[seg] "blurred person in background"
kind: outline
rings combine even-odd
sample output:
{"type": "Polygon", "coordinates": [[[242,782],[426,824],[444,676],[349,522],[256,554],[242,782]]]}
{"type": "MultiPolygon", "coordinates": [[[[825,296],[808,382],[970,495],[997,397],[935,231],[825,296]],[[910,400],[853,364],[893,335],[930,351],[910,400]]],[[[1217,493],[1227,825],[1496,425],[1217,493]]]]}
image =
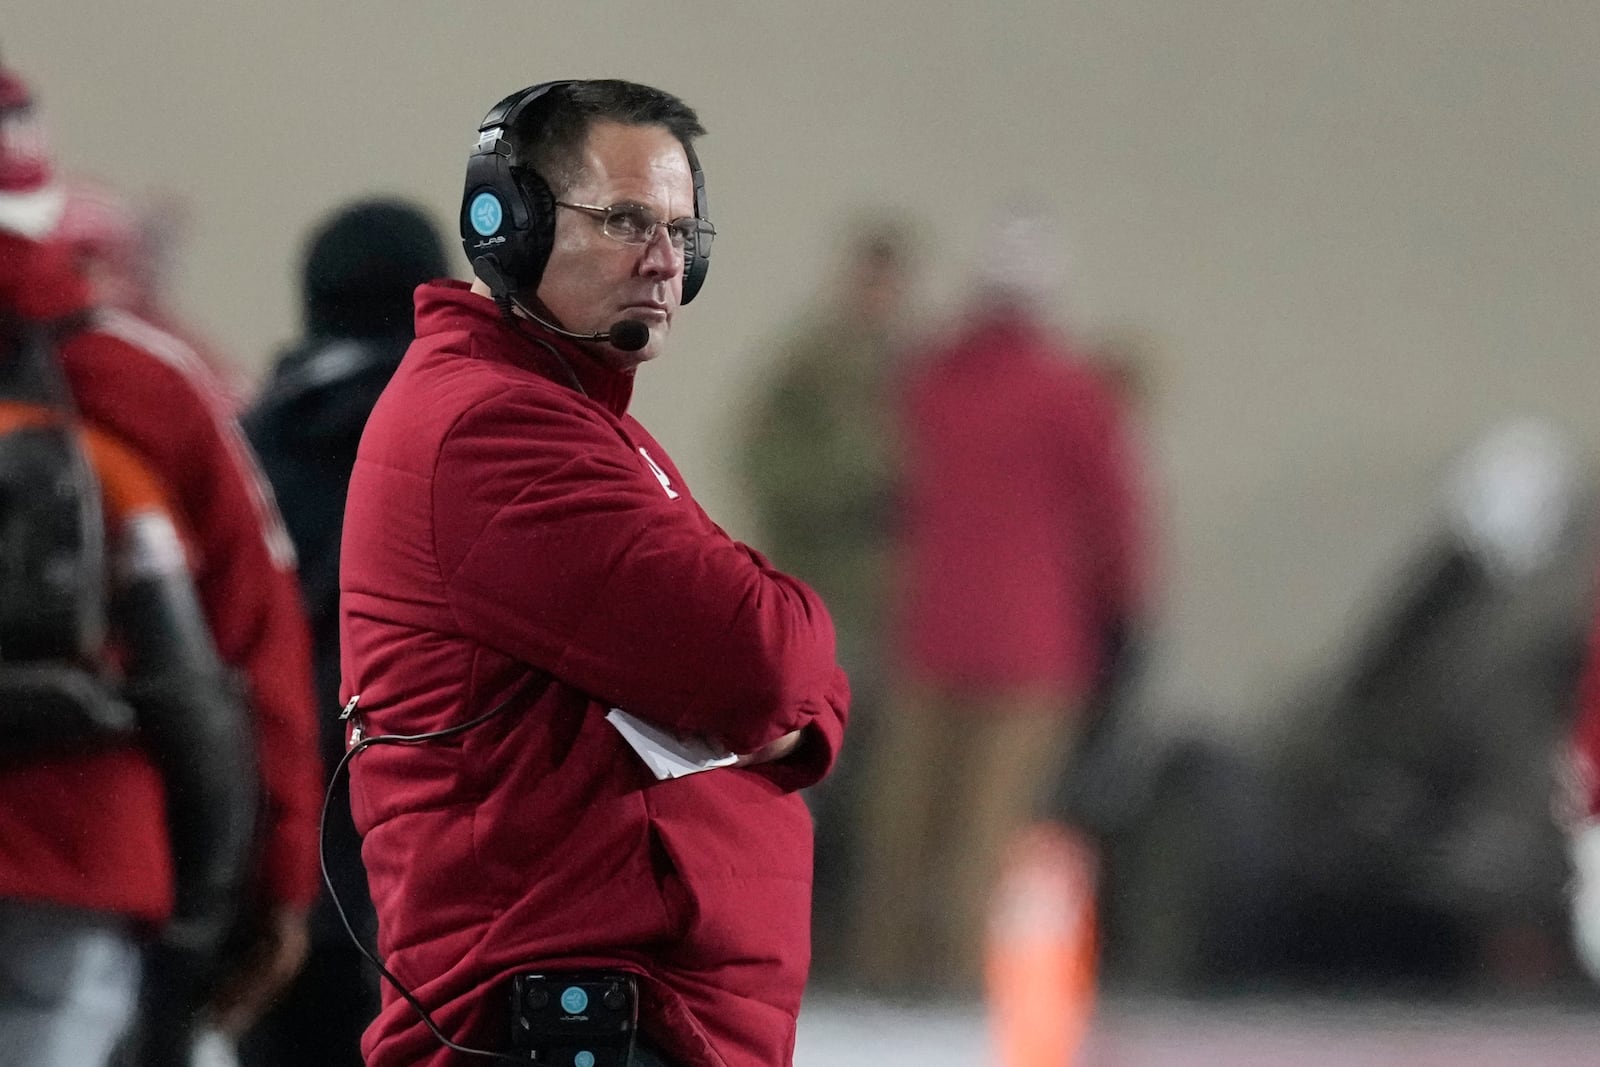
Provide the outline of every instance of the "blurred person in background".
{"type": "MultiPolygon", "coordinates": [[[[244,428],[272,485],[297,552],[302,593],[310,617],[323,760],[330,773],[345,751],[345,726],[339,716],[338,572],[345,499],[361,433],[372,409],[413,338],[412,301],[417,286],[446,274],[445,252],[437,229],[420,209],[404,202],[376,199],[349,204],[321,223],[308,242],[301,279],[306,336],[279,357],[262,393],[243,417],[244,428]]],[[[361,1066],[359,1037],[378,1010],[377,976],[349,937],[326,891],[312,913],[311,953],[301,974],[240,1046],[245,1067],[310,1064],[361,1066]]],[[[375,936],[375,920],[346,792],[342,789],[329,807],[325,835],[326,864],[346,918],[363,941],[375,936]]]]}
{"type": "Polygon", "coordinates": [[[1504,995],[1548,991],[1573,974],[1563,925],[1566,856],[1550,809],[1562,740],[1570,731],[1584,633],[1595,530],[1593,500],[1582,491],[1574,445],[1556,425],[1539,417],[1508,418],[1481,435],[1453,466],[1431,526],[1391,580],[1349,659],[1307,687],[1307,695],[1277,716],[1291,727],[1272,747],[1271,809],[1282,822],[1281,950],[1287,978],[1304,983],[1504,995]]]}
{"type": "Polygon", "coordinates": [[[1571,930],[1578,959],[1591,980],[1600,985],[1600,594],[1600,579],[1592,583],[1589,592],[1594,609],[1577,695],[1576,719],[1573,729],[1561,815],[1568,838],[1573,876],[1571,891],[1571,930]]]}
{"type": "MultiPolygon", "coordinates": [[[[141,716],[145,739],[162,760],[173,799],[163,826],[160,786],[149,757],[126,746],[0,771],[0,896],[8,900],[0,961],[0,1062],[95,1064],[116,1037],[137,985],[139,1022],[129,1051],[143,1067],[180,1062],[187,1033],[176,1033],[198,1008],[219,1029],[237,1033],[296,968],[305,949],[305,913],[315,890],[315,834],[318,779],[309,694],[309,657],[288,542],[264,485],[210,374],[180,341],[123,311],[96,307],[65,246],[53,237],[64,203],[26,85],[0,69],[0,297],[15,320],[49,327],[69,404],[93,441],[108,443],[128,479],[104,479],[107,493],[141,485],[160,500],[182,541],[135,557],[115,579],[125,583],[171,558],[187,559],[205,622],[166,634],[165,652],[204,660],[207,626],[221,661],[242,677],[250,734],[235,747],[207,733],[200,740],[141,716]],[[243,787],[260,796],[259,810],[244,821],[260,831],[242,890],[192,842],[232,827],[218,806],[243,787]],[[219,960],[194,962],[216,943],[194,914],[196,877],[215,906],[236,915],[219,960]],[[205,782],[237,776],[250,748],[254,750],[255,780],[207,794],[205,782]],[[141,967],[138,951],[144,931],[154,932],[141,967]]],[[[159,678],[179,700],[213,695],[209,712],[188,722],[218,724],[228,709],[222,692],[193,680],[207,673],[197,668],[186,685],[159,678]]],[[[121,628],[131,667],[160,630],[121,628]]],[[[156,684],[128,694],[134,706],[162,695],[156,684]]],[[[111,512],[139,503],[130,493],[111,512]]]]}
{"type": "Polygon", "coordinates": [[[902,494],[893,627],[895,675],[867,766],[862,822],[861,885],[853,942],[862,981],[887,991],[970,992],[979,981],[985,903],[1007,842],[1040,814],[1087,710],[1122,667],[1145,608],[1144,501],[1120,402],[1067,338],[1049,324],[1048,309],[1058,297],[1064,264],[1059,239],[1048,219],[1031,212],[1009,212],[995,223],[976,274],[973,302],[951,338],[915,358],[898,393],[902,494]]]}
{"type": "Polygon", "coordinates": [[[43,246],[22,247],[0,234],[6,265],[0,296],[0,574],[0,842],[0,1064],[101,1064],[139,1006],[139,1025],[126,1050],[129,1065],[184,1064],[201,1027],[238,914],[255,844],[257,802],[255,750],[244,706],[204,621],[166,489],[137,454],[109,435],[79,423],[57,349],[87,291],[69,271],[52,268],[43,246]],[[21,296],[11,283],[51,288],[21,296]]]}
{"type": "Polygon", "coordinates": [[[1108,848],[1108,965],[1129,983],[1186,995],[1277,989],[1521,997],[1561,992],[1576,976],[1563,936],[1565,856],[1550,804],[1558,752],[1568,731],[1585,627],[1597,529],[1593,493],[1582,493],[1572,440],[1548,420],[1516,416],[1486,430],[1451,468],[1433,513],[1359,618],[1347,652],[1316,668],[1294,694],[1263,717],[1263,733],[1247,747],[1185,724],[1216,718],[1216,712],[1182,714],[1149,743],[1130,746],[1094,772],[1126,793],[1108,848]]]}
{"type": "Polygon", "coordinates": [[[252,388],[242,369],[223,358],[209,342],[175,314],[168,290],[173,253],[184,228],[184,212],[177,200],[166,198],[138,205],[108,184],[75,176],[62,182],[66,200],[54,235],[71,249],[79,270],[89,284],[97,306],[125,310],[177,338],[198,355],[224,389],[222,395],[236,411],[252,388]]]}
{"type": "MultiPolygon", "coordinates": [[[[828,604],[837,628],[840,661],[850,675],[854,726],[858,739],[874,727],[882,692],[882,621],[891,538],[892,494],[897,471],[890,423],[883,416],[890,398],[887,384],[897,372],[911,265],[910,235],[901,223],[868,218],[848,231],[841,261],[821,297],[787,333],[771,376],[742,422],[738,452],[743,490],[754,506],[762,546],[780,566],[811,584],[828,604]]],[[[807,794],[816,820],[816,966],[825,978],[849,961],[839,959],[859,801],[859,764],[846,755],[830,777],[807,794]]]]}

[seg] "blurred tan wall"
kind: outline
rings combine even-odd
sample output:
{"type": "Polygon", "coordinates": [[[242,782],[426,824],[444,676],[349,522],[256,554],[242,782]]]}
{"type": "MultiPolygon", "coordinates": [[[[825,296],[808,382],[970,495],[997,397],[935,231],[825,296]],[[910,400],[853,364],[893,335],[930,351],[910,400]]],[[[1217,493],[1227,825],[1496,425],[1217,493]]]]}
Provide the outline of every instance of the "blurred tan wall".
{"type": "Polygon", "coordinates": [[[183,309],[240,361],[259,366],[299,328],[294,276],[306,227],[341,199],[380,190],[424,201],[452,231],[464,158],[484,110],[507,91],[554,76],[624,76],[668,87],[697,106],[711,132],[701,149],[720,235],[706,293],[681,320],[673,354],[643,376],[636,409],[673,451],[709,509],[737,533],[747,525],[724,461],[733,409],[764,370],[763,342],[821,282],[839,219],[861,206],[892,202],[924,220],[929,240],[928,323],[948,305],[981,245],[984,214],[995,198],[1023,191],[1058,205],[1077,267],[1065,302],[1081,326],[1133,320],[1163,339],[1151,433],[1164,499],[1170,689],[1241,715],[1255,714],[1345,631],[1421,520],[1442,464],[1479,429],[1502,414],[1533,411],[1557,418],[1592,456],[1600,443],[1600,299],[1599,4],[1414,0],[1401,4],[1272,0],[956,3],[940,0],[610,3],[170,0],[166,3],[11,0],[0,23],[0,53],[37,85],[66,168],[189,198],[195,227],[179,276],[183,309]]]}

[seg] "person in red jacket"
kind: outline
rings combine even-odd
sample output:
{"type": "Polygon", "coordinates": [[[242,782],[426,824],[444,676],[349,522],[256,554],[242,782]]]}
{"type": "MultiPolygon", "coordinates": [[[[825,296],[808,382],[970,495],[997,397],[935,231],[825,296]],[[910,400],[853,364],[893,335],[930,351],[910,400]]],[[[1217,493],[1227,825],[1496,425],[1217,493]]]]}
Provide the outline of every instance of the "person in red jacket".
{"type": "Polygon", "coordinates": [[[243,702],[214,646],[190,577],[188,551],[162,484],[137,455],[114,438],[78,423],[57,359],[56,336],[72,324],[29,322],[0,302],[0,517],[6,531],[0,621],[0,793],[12,807],[4,823],[14,868],[0,911],[0,1036],[7,1061],[35,1065],[102,1063],[137,1003],[138,1027],[127,1037],[127,1067],[161,1067],[188,1059],[226,957],[249,870],[256,818],[255,748],[243,702]],[[142,979],[135,947],[146,939],[142,979]]]}
{"type": "Polygon", "coordinates": [[[1577,957],[1591,978],[1600,984],[1600,612],[1596,614],[1580,680],[1569,765],[1568,795],[1559,798],[1570,846],[1573,872],[1572,891],[1572,931],[1577,957]]]}
{"type": "Polygon", "coordinates": [[[59,223],[53,236],[71,248],[79,271],[89,283],[96,306],[122,309],[174,336],[197,355],[220,384],[231,411],[239,412],[252,389],[248,376],[173,312],[169,281],[175,244],[182,235],[184,215],[182,204],[171,196],[139,204],[108,184],[76,176],[63,182],[65,199],[59,223]]]}
{"type": "MultiPolygon", "coordinates": [[[[217,1023],[238,1030],[294,971],[304,953],[306,913],[317,888],[316,834],[321,775],[311,697],[309,645],[293,569],[293,554],[271,498],[212,377],[183,343],[127,313],[96,310],[65,246],[46,239],[58,225],[61,203],[25,85],[14,75],[0,70],[0,300],[9,312],[33,321],[76,320],[59,342],[59,359],[81,421],[131,452],[161,485],[175,521],[187,533],[193,581],[219,656],[244,682],[259,766],[261,802],[259,856],[240,907],[245,915],[227,977],[213,1002],[217,1023]]],[[[173,903],[162,820],[142,817],[135,797],[122,795],[116,782],[62,767],[52,789],[23,774],[0,774],[0,898],[109,913],[131,920],[160,923],[173,903]]]]}
{"type": "Polygon", "coordinates": [[[891,632],[894,683],[864,789],[855,952],[864,984],[894,992],[965,992],[978,984],[983,913],[1006,841],[1028,820],[1038,816],[1081,723],[1109,678],[1142,609],[1143,509],[1120,404],[1106,380],[1046,323],[1045,307],[1060,285],[1050,229],[1038,216],[1018,213],[995,226],[970,313],[951,339],[910,360],[898,403],[902,485],[891,632]]]}
{"type": "Polygon", "coordinates": [[[378,949],[394,980],[363,1045],[369,1067],[460,1063],[420,1018],[422,1007],[444,1038],[479,1049],[540,1051],[544,1022],[511,1011],[518,975],[594,971],[637,986],[639,1038],[631,1053],[583,1049],[561,1061],[707,1067],[771,1067],[790,1063],[808,967],[812,829],[799,789],[819,780],[836,760],[849,697],[827,611],[812,591],[727,535],[703,512],[665,449],[628,413],[638,367],[661,356],[676,318],[703,281],[713,236],[692,141],[702,130],[693,110],[665,92],[622,81],[549,82],[509,96],[486,117],[469,167],[461,223],[475,283],[435,282],[416,291],[417,337],[366,424],[348,494],[340,576],[343,683],[359,744],[449,732],[420,743],[373,744],[351,758],[352,802],[379,922],[378,949]]]}

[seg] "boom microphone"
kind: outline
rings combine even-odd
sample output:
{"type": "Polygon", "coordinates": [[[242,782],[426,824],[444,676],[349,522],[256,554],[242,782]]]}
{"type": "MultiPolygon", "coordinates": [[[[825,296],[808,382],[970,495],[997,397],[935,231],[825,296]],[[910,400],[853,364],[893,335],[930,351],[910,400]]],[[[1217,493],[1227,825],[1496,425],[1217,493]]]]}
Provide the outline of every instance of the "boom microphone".
{"type": "Polygon", "coordinates": [[[580,341],[608,343],[622,351],[637,351],[649,343],[649,327],[638,319],[620,319],[612,324],[607,331],[594,333],[580,333],[566,330],[534,312],[520,301],[513,299],[515,306],[531,319],[558,335],[580,341]]]}
{"type": "Polygon", "coordinates": [[[649,327],[642,321],[635,319],[622,319],[612,324],[605,335],[612,346],[622,351],[636,351],[648,345],[650,335],[649,327]]]}
{"type": "Polygon", "coordinates": [[[621,319],[611,324],[607,331],[587,334],[570,331],[556,325],[533,311],[510,293],[510,288],[493,256],[485,256],[472,261],[475,272],[490,288],[495,300],[501,306],[503,314],[510,315],[509,305],[513,305],[526,316],[558,335],[585,342],[605,342],[622,351],[638,351],[648,344],[650,335],[649,327],[639,320],[621,319]]]}

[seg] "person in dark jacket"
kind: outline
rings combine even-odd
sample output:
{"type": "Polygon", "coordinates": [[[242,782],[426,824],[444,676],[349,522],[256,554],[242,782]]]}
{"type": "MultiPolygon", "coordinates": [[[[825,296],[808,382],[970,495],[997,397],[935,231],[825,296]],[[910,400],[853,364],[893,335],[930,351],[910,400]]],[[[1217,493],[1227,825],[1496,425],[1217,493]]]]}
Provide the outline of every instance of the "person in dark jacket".
{"type": "MultiPolygon", "coordinates": [[[[281,354],[262,393],[243,418],[245,430],[275,491],[300,561],[301,586],[313,632],[313,654],[323,756],[331,773],[344,751],[343,725],[337,715],[339,660],[337,625],[339,552],[346,493],[362,430],[375,402],[399,364],[412,337],[412,290],[446,272],[445,256],[437,228],[421,209],[397,200],[372,199],[345,206],[322,223],[307,244],[303,275],[305,337],[281,354]]],[[[315,1064],[360,1066],[359,1036],[378,1009],[377,978],[340,922],[332,900],[325,891],[312,913],[312,950],[301,976],[240,1045],[245,1067],[315,1064]]],[[[328,809],[327,865],[341,905],[357,933],[370,940],[374,929],[371,902],[347,803],[342,797],[328,809]]]]}

